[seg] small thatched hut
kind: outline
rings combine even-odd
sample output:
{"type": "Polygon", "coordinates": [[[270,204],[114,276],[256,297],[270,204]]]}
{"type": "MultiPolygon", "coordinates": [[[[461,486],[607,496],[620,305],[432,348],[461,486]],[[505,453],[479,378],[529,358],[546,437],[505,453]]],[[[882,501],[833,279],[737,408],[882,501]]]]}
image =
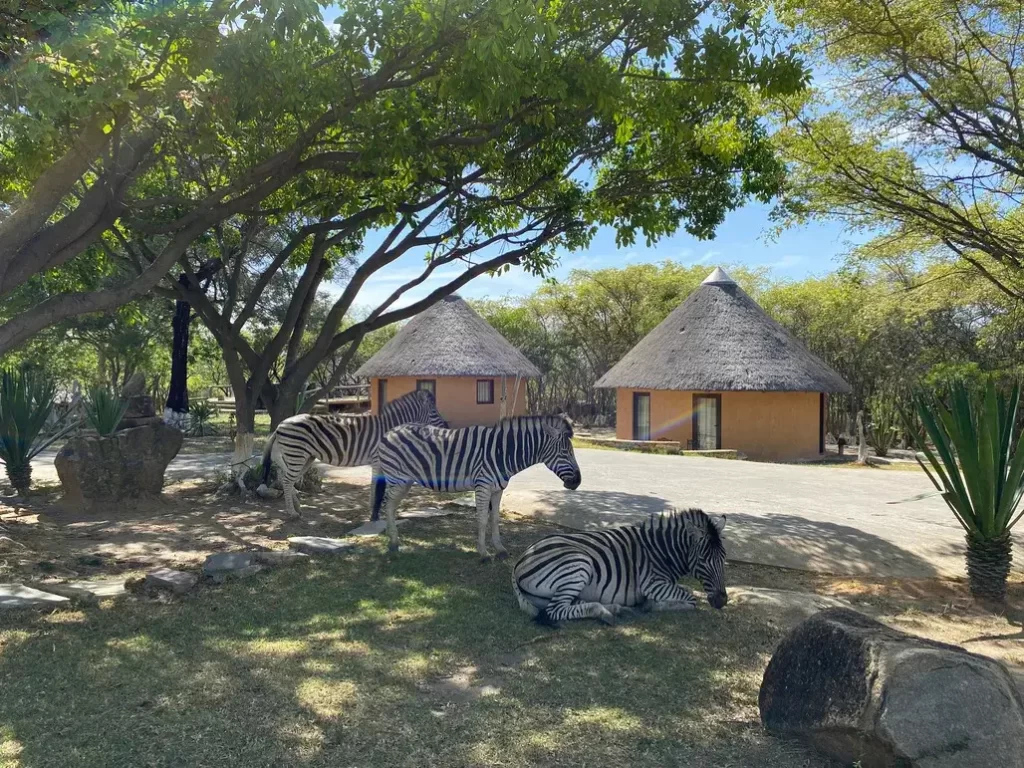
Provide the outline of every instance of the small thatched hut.
{"type": "Polygon", "coordinates": [[[671,440],[693,450],[735,449],[755,459],[778,460],[815,457],[823,453],[828,393],[849,393],[849,384],[771,318],[721,269],[716,267],[703,284],[597,382],[597,387],[617,389],[617,438],[627,440],[671,440]]]}
{"type": "Polygon", "coordinates": [[[538,369],[456,294],[442,300],[414,318],[357,371],[357,375],[371,379],[371,411],[376,413],[382,404],[416,389],[429,389],[434,392],[440,414],[454,427],[493,423],[505,416],[523,415],[527,412],[526,391],[527,380],[541,377],[538,369]]]}

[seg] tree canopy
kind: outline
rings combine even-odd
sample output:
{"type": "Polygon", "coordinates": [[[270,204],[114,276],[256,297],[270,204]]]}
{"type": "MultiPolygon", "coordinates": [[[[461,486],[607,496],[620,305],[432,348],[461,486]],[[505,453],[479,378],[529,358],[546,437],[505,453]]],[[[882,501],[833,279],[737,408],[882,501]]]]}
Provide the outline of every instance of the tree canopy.
{"type": "Polygon", "coordinates": [[[812,217],[836,217],[869,238],[857,255],[878,260],[896,274],[907,274],[923,261],[957,262],[986,278],[1010,297],[1024,297],[1024,212],[1020,201],[1024,178],[1024,10],[1019,2],[942,0],[780,0],[779,15],[803,41],[803,47],[821,74],[816,90],[803,96],[780,100],[785,126],[778,135],[779,145],[792,170],[780,214],[793,223],[812,217]]]}

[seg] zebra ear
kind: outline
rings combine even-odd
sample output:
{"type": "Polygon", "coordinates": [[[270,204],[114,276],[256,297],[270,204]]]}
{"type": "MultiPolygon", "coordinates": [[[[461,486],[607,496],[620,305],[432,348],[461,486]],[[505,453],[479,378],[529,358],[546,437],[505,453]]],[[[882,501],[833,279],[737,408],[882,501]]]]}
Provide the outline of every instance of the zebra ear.
{"type": "Polygon", "coordinates": [[[726,515],[722,514],[724,515],[718,516],[714,516],[710,518],[712,524],[720,535],[723,531],[726,524],[726,515]]]}

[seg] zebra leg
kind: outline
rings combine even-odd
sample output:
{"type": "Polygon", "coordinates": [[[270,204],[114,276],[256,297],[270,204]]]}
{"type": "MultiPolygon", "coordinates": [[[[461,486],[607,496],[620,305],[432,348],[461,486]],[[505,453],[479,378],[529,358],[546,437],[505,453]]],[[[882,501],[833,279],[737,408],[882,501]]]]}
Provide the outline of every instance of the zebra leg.
{"type": "Polygon", "coordinates": [[[566,620],[593,618],[607,624],[615,624],[615,615],[609,608],[598,602],[578,602],[579,595],[593,578],[594,572],[593,565],[586,559],[574,559],[569,562],[561,563],[560,568],[566,569],[567,576],[559,579],[557,587],[544,611],[549,619],[556,622],[566,620]]]}
{"type": "Polygon", "coordinates": [[[404,484],[393,484],[389,482],[386,486],[384,501],[386,515],[387,531],[389,539],[389,552],[395,552],[399,551],[399,543],[397,527],[395,520],[398,506],[410,490],[411,486],[404,484]]]}
{"type": "Polygon", "coordinates": [[[696,606],[696,600],[690,590],[673,583],[658,580],[645,590],[646,598],[643,608],[648,611],[679,611],[694,610],[696,606]]]}
{"type": "Polygon", "coordinates": [[[296,484],[304,475],[307,469],[313,463],[313,458],[309,457],[302,465],[297,468],[293,465],[287,465],[282,474],[282,486],[284,491],[285,507],[285,512],[293,517],[302,517],[302,512],[301,506],[298,500],[298,493],[296,489],[296,484]]]}
{"type": "Polygon", "coordinates": [[[496,551],[496,558],[499,560],[504,560],[508,558],[508,553],[502,542],[499,529],[500,505],[504,489],[498,488],[491,494],[489,502],[489,512],[491,524],[491,541],[492,545],[496,551]]]}
{"type": "Polygon", "coordinates": [[[481,563],[488,563],[492,560],[485,545],[487,524],[490,513],[491,501],[494,490],[493,486],[478,486],[475,491],[475,495],[478,523],[478,552],[481,563]]]}

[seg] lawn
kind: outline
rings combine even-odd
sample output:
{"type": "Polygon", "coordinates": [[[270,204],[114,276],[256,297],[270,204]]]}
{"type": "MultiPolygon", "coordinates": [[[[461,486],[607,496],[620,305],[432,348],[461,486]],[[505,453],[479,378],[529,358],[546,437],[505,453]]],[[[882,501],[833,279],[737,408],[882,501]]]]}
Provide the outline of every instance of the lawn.
{"type": "MultiPolygon", "coordinates": [[[[705,604],[689,615],[646,615],[612,628],[583,622],[555,631],[537,628],[513,605],[509,585],[510,563],[480,566],[473,553],[472,526],[463,515],[428,521],[410,521],[403,529],[404,552],[388,557],[380,540],[349,556],[271,572],[167,604],[128,598],[87,611],[7,614],[0,639],[0,764],[7,768],[134,766],[661,766],[823,766],[829,764],[800,747],[772,739],[758,725],[756,699],[762,669],[784,629],[749,607],[731,606],[718,613],[705,604]]],[[[545,530],[525,520],[506,524],[509,547],[518,552],[545,530]]]]}

